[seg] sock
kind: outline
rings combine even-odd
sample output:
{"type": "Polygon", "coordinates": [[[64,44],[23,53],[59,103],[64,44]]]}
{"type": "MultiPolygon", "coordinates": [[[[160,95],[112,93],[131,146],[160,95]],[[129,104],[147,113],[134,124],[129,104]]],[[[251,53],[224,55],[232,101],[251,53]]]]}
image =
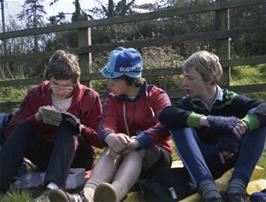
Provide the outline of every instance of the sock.
{"type": "Polygon", "coordinates": [[[104,182],[111,182],[113,178],[115,173],[116,173],[117,167],[119,165],[119,161],[114,161],[110,156],[108,152],[109,150],[107,152],[103,154],[96,164],[92,172],[91,176],[87,181],[83,189],[84,194],[86,198],[88,201],[92,201],[96,189],[98,185],[104,182]]]}
{"type": "Polygon", "coordinates": [[[118,196],[118,200],[121,201],[127,194],[129,190],[128,186],[127,184],[120,181],[116,181],[112,183],[113,186],[117,192],[118,196]]]}
{"type": "Polygon", "coordinates": [[[86,183],[83,189],[83,194],[88,201],[93,201],[93,197],[96,189],[99,184],[102,184],[100,183],[102,182],[98,181],[92,177],[86,182],[86,183]]]}
{"type": "Polygon", "coordinates": [[[199,189],[203,198],[221,198],[221,196],[217,187],[215,183],[216,182],[214,182],[210,180],[206,180],[202,181],[199,185],[199,189]]]}
{"type": "Polygon", "coordinates": [[[46,187],[46,189],[50,189],[50,190],[54,189],[58,189],[59,188],[58,185],[53,182],[50,182],[46,187]]]}
{"type": "Polygon", "coordinates": [[[229,194],[233,194],[237,193],[241,194],[245,194],[246,190],[246,184],[242,179],[238,178],[233,178],[235,179],[231,179],[228,186],[227,193],[229,194]]]}
{"type": "Polygon", "coordinates": [[[95,192],[95,188],[88,187],[84,187],[83,189],[83,193],[81,194],[83,194],[87,201],[93,201],[93,197],[95,192]]]}

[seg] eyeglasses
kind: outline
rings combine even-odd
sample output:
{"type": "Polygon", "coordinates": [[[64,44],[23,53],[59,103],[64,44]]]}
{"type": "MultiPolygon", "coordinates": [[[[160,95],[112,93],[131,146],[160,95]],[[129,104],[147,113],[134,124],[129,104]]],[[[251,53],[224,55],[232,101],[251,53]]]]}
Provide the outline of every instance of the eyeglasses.
{"type": "Polygon", "coordinates": [[[72,86],[64,86],[53,83],[49,84],[51,85],[51,88],[58,91],[61,90],[65,92],[70,92],[75,88],[72,86]]]}

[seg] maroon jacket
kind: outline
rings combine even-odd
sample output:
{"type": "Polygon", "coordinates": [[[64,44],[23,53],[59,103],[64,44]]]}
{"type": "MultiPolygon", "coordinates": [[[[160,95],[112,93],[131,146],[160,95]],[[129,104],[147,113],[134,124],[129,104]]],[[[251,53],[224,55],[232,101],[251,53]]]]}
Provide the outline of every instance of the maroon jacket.
{"type": "MultiPolygon", "coordinates": [[[[102,111],[102,107],[100,99],[99,94],[93,90],[81,84],[77,84],[74,90],[74,93],[71,105],[68,110],[68,112],[76,116],[80,119],[81,123],[84,127],[81,133],[86,139],[89,144],[94,146],[101,147],[101,145],[97,135],[96,130],[102,111]]],[[[11,133],[13,128],[18,124],[23,122],[27,122],[31,123],[35,125],[39,128],[40,135],[43,135],[47,142],[53,143],[55,139],[55,134],[56,126],[45,124],[36,120],[34,115],[38,111],[39,107],[47,105],[52,105],[51,96],[51,89],[49,81],[45,81],[36,87],[30,89],[23,101],[18,112],[14,116],[8,125],[5,132],[6,137],[9,137],[11,133]]]]}
{"type": "Polygon", "coordinates": [[[171,145],[169,141],[169,137],[170,135],[167,129],[160,125],[158,121],[158,116],[161,110],[167,106],[170,106],[171,104],[170,100],[167,94],[161,89],[153,85],[148,85],[145,83],[141,88],[138,96],[133,100],[127,97],[123,96],[116,96],[111,93],[108,96],[105,101],[103,115],[98,128],[98,133],[100,136],[102,141],[111,133],[124,133],[132,136],[136,136],[141,148],[144,148],[154,144],[158,144],[169,151],[172,151],[171,145]],[[128,133],[126,127],[128,127],[129,134],[128,133]]]}

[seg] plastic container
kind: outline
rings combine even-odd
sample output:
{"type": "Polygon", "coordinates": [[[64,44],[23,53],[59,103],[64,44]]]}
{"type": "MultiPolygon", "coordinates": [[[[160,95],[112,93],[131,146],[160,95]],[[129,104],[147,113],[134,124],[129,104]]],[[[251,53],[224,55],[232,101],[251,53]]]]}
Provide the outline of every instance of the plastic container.
{"type": "MultiPolygon", "coordinates": [[[[66,185],[65,188],[68,189],[74,189],[84,184],[85,180],[84,176],[85,170],[84,168],[70,168],[68,176],[66,181],[66,185]]],[[[45,174],[45,172],[41,174],[42,182],[43,182],[45,174]]]]}
{"type": "MultiPolygon", "coordinates": [[[[18,178],[17,179],[13,185],[13,186],[17,188],[21,188],[25,189],[28,188],[32,188],[40,186],[44,183],[43,182],[45,176],[45,172],[27,172],[26,174],[18,178]]],[[[85,169],[83,168],[71,168],[68,175],[66,182],[66,189],[74,189],[84,184],[85,180],[84,173],[85,175],[85,169]]]]}

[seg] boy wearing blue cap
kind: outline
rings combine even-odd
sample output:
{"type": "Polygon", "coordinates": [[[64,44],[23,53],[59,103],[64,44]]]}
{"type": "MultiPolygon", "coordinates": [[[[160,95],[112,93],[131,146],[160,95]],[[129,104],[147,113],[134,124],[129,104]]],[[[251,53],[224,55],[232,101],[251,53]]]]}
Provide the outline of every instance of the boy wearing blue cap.
{"type": "Polygon", "coordinates": [[[104,108],[104,112],[98,128],[98,133],[102,142],[109,148],[101,157],[94,169],[81,194],[70,194],[60,190],[51,191],[49,194],[50,201],[75,201],[116,202],[120,201],[125,197],[129,190],[136,182],[140,176],[147,177],[153,175],[164,168],[170,167],[171,163],[171,156],[170,158],[171,146],[169,140],[169,133],[165,128],[159,126],[158,117],[161,110],[171,104],[168,95],[161,89],[153,85],[147,84],[142,75],[143,64],[141,54],[136,50],[132,48],[127,48],[119,47],[111,52],[108,63],[101,72],[104,77],[108,79],[108,88],[110,92],[105,101],[104,108]]]}

